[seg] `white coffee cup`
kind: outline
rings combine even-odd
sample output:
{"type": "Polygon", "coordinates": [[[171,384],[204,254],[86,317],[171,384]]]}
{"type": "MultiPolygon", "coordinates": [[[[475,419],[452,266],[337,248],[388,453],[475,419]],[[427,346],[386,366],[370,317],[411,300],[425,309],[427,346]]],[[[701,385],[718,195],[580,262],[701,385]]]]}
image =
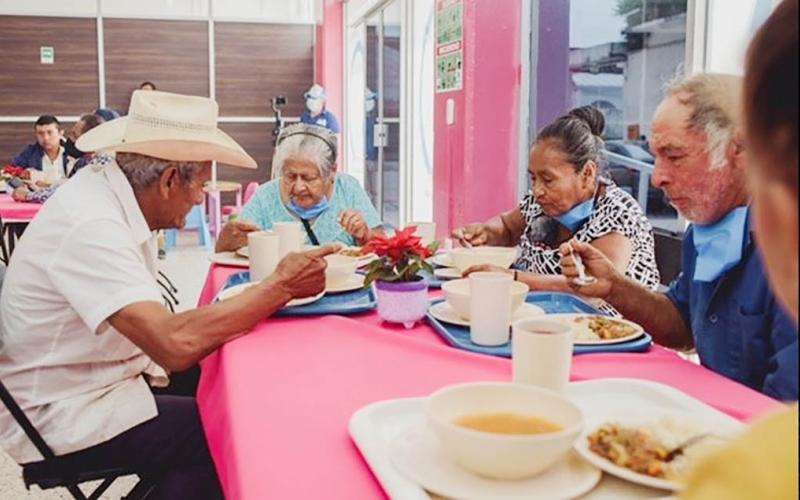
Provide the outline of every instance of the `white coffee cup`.
{"type": "Polygon", "coordinates": [[[421,238],[421,242],[423,246],[427,246],[435,241],[436,241],[436,224],[433,222],[412,222],[407,225],[410,226],[416,226],[415,235],[421,238]]]}
{"type": "Polygon", "coordinates": [[[296,252],[301,250],[304,240],[304,230],[300,222],[274,222],[271,229],[279,236],[279,259],[281,259],[291,252],[296,252]]]}
{"type": "Polygon", "coordinates": [[[565,391],[569,380],[573,348],[573,336],[572,329],[569,325],[546,319],[526,319],[512,323],[512,369],[514,382],[528,384],[548,389],[560,393],[565,391]]]}
{"type": "Polygon", "coordinates": [[[279,235],[272,231],[256,231],[248,234],[248,243],[250,274],[251,282],[257,282],[262,280],[274,272],[280,259],[279,252],[279,235]]]}
{"type": "Polygon", "coordinates": [[[486,346],[496,346],[506,344],[509,340],[509,326],[512,316],[512,297],[511,297],[513,278],[511,274],[491,272],[477,272],[469,275],[470,289],[470,338],[473,343],[486,346]]]}

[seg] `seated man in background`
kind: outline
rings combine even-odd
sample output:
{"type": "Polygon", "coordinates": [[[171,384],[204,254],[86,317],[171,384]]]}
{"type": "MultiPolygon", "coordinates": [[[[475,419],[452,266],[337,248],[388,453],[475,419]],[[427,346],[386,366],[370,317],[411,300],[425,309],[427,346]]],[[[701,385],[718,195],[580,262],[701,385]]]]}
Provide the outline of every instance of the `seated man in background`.
{"type": "MultiPolygon", "coordinates": [[[[194,397],[152,393],[150,387],[167,383],[167,372],[183,372],[224,343],[247,333],[256,324],[293,299],[321,293],[325,285],[325,256],[337,249],[332,246],[286,256],[272,275],[232,299],[210,306],[173,315],[164,305],[157,281],[155,230],[182,227],[191,208],[202,201],[213,161],[254,169],[257,163],[217,126],[218,104],[211,99],[152,91],[136,91],[127,117],[106,123],[84,134],[76,143],[80,150],[98,152],[93,162],[62,187],[46,203],[21,238],[0,297],[0,378],[66,469],[121,467],[161,473],[153,499],[222,498],[194,397]],[[117,152],[113,158],[101,152],[117,152]]],[[[20,464],[43,459],[7,411],[0,411],[0,446],[20,464]]]]}
{"type": "MultiPolygon", "coordinates": [[[[67,176],[67,167],[68,159],[64,149],[61,144],[63,131],[57,118],[51,115],[42,115],[37,120],[34,126],[36,137],[36,142],[28,145],[11,161],[12,165],[41,172],[41,180],[48,184],[67,176]]],[[[31,173],[27,172],[26,178],[31,178],[31,173]]]]}
{"type": "Polygon", "coordinates": [[[661,345],[677,348],[696,347],[701,363],[708,368],[777,399],[798,400],[798,348],[796,328],[774,295],[766,278],[763,263],[751,235],[752,227],[745,173],[746,153],[742,136],[740,112],[741,78],[731,76],[704,74],[693,76],[672,85],[653,116],[651,143],[657,159],[651,182],[664,190],[674,207],[693,224],[686,232],[683,243],[682,272],[666,294],[650,291],[620,273],[599,249],[573,240],[570,244],[583,259],[587,273],[596,277],[598,282],[587,286],[575,286],[576,269],[567,244],[562,247],[563,274],[580,294],[604,299],[630,320],[640,323],[661,345]]]}
{"type": "MultiPolygon", "coordinates": [[[[67,179],[72,177],[81,169],[88,164],[92,157],[91,153],[85,153],[81,151],[75,146],[75,142],[82,135],[102,123],[103,119],[94,114],[84,114],[73,126],[62,144],[66,152],[69,157],[67,169],[67,179]]],[[[62,182],[56,182],[48,187],[43,187],[39,188],[22,186],[16,189],[13,193],[13,198],[18,201],[25,201],[39,203],[44,203],[55,191],[62,182]]]]}

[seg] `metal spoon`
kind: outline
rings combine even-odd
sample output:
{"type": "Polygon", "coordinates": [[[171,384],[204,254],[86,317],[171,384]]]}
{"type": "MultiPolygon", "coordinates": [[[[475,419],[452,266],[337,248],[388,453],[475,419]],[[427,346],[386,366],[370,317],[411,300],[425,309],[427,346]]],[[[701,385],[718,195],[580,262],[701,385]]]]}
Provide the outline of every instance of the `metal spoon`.
{"type": "Polygon", "coordinates": [[[595,277],[586,275],[585,268],[579,255],[575,253],[573,247],[570,245],[568,245],[570,252],[571,257],[575,263],[576,269],[578,273],[578,277],[574,278],[573,281],[576,284],[580,286],[584,286],[592,284],[598,280],[595,277]]]}
{"type": "Polygon", "coordinates": [[[680,455],[682,455],[686,448],[693,445],[702,440],[709,437],[713,437],[719,439],[724,439],[711,433],[704,433],[702,434],[696,435],[686,440],[678,446],[667,453],[664,459],[665,462],[670,462],[680,455]]]}

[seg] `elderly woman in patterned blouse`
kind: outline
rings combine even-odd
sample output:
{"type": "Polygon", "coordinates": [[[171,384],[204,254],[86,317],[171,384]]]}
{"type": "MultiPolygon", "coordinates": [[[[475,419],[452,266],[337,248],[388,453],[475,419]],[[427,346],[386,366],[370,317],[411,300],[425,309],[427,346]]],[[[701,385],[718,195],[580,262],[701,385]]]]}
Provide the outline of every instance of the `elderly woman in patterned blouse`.
{"type": "Polygon", "coordinates": [[[362,245],[374,237],[384,235],[382,223],[368,196],[355,178],[346,174],[336,172],[336,153],[337,135],[325,128],[303,124],[295,124],[284,129],[279,138],[273,165],[276,171],[276,179],[261,185],[236,220],[226,224],[216,245],[216,252],[235,250],[247,244],[247,233],[261,229],[269,230],[275,222],[302,222],[307,236],[306,243],[315,245],[336,242],[352,245],[362,245]]]}
{"type": "MultiPolygon", "coordinates": [[[[514,210],[499,215],[484,223],[472,224],[455,230],[452,235],[464,246],[492,245],[497,246],[520,246],[520,254],[516,263],[517,279],[526,283],[533,290],[570,291],[561,271],[559,245],[573,238],[591,244],[599,249],[630,277],[653,290],[659,286],[659,274],[655,260],[652,227],[635,200],[611,181],[601,176],[599,170],[603,146],[601,137],[605,124],[603,116],[597,109],[587,106],[572,110],[543,129],[532,146],[529,158],[529,171],[532,183],[531,191],[514,210]]],[[[467,269],[466,273],[490,269],[488,265],[467,269]]]]}

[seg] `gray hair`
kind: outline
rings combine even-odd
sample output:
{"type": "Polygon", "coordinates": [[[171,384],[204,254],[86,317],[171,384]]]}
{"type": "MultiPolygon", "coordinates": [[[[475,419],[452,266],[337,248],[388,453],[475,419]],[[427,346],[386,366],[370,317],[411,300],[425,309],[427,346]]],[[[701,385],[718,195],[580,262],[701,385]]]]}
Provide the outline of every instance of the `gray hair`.
{"type": "Polygon", "coordinates": [[[337,135],[326,128],[300,123],[287,126],[278,137],[278,145],[273,158],[273,179],[282,176],[285,162],[291,158],[300,157],[313,163],[319,170],[322,177],[327,180],[331,178],[335,172],[337,149],[337,135]]]}
{"type": "Polygon", "coordinates": [[[725,152],[737,128],[742,124],[740,105],[743,81],[739,76],[707,73],[689,76],[679,75],[665,85],[665,95],[676,97],[679,101],[692,109],[689,126],[693,129],[705,133],[708,145],[712,168],[721,168],[725,162],[725,152]]]}
{"type": "Polygon", "coordinates": [[[209,162],[180,162],[161,159],[139,154],[118,152],[115,156],[116,162],[130,183],[134,191],[145,190],[155,183],[166,169],[172,166],[177,168],[181,182],[188,185],[195,177],[209,162]]]}

